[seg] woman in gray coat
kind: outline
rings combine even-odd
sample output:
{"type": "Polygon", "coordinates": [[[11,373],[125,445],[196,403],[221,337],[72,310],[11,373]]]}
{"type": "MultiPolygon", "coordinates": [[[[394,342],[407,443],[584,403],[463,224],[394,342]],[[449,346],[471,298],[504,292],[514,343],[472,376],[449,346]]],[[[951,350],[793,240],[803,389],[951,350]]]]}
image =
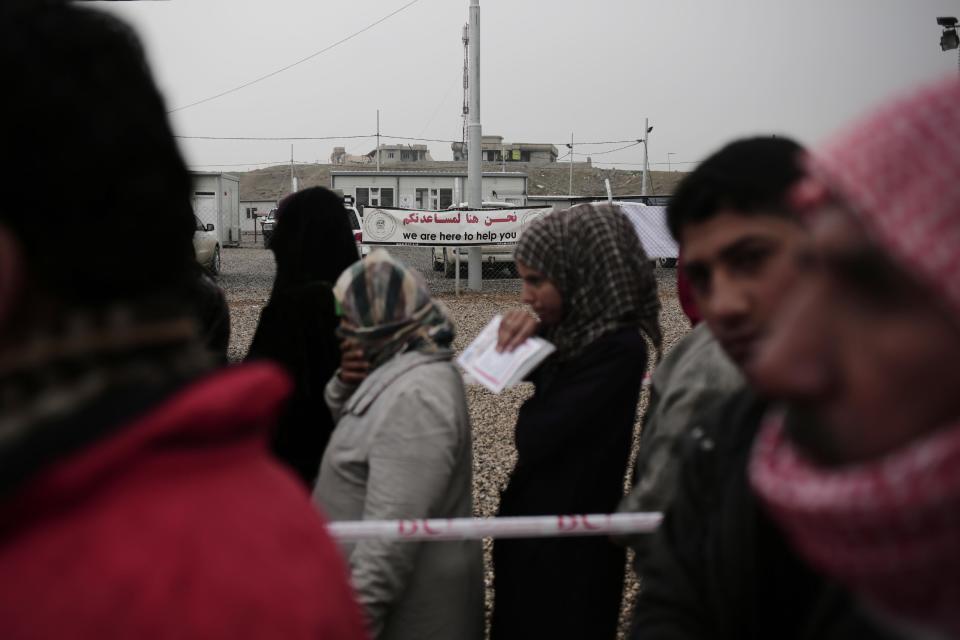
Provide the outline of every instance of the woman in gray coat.
{"type": "MultiPolygon", "coordinates": [[[[421,278],[380,249],[344,272],[333,289],[342,309],[341,330],[346,346],[343,366],[326,387],[326,401],[338,422],[322,461],[314,499],[331,521],[465,517],[472,516],[472,448],[470,427],[462,379],[451,361],[453,329],[441,304],[431,298],[421,278]],[[365,376],[357,375],[359,358],[370,367],[365,376]]],[[[345,546],[356,593],[366,612],[372,636],[377,639],[440,640],[483,637],[482,551],[478,541],[410,543],[374,540],[345,546]]]]}

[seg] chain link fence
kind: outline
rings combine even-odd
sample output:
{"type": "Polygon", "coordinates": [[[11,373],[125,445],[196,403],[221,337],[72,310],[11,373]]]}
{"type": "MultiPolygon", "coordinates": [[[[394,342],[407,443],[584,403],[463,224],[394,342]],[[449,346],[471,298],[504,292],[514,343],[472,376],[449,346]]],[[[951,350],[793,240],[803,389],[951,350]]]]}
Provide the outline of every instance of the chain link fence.
{"type": "MultiPolygon", "coordinates": [[[[409,267],[419,272],[425,280],[432,295],[464,293],[468,293],[468,248],[414,246],[391,246],[384,248],[409,267]]],[[[519,295],[521,284],[513,260],[513,245],[497,245],[482,248],[482,291],[486,293],[511,293],[519,295]]]]}

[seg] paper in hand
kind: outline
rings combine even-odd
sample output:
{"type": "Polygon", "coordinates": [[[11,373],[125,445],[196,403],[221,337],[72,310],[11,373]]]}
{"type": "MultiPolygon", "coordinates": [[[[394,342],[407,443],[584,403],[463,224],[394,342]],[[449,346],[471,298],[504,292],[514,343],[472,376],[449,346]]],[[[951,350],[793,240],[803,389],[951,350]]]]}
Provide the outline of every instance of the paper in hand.
{"type": "Polygon", "coordinates": [[[553,345],[539,337],[530,337],[511,352],[496,352],[498,332],[502,317],[498,313],[456,360],[466,374],[494,393],[500,393],[504,389],[520,382],[531,371],[556,349],[553,345]]]}

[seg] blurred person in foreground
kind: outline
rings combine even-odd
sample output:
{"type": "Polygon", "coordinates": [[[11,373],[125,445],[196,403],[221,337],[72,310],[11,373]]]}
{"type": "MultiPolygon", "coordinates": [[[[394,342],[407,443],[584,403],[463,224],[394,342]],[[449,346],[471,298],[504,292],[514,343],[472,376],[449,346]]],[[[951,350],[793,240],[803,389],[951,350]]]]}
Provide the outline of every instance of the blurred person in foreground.
{"type": "Polygon", "coordinates": [[[819,576],[793,552],[750,488],[747,470],[752,444],[771,402],[751,367],[761,344],[775,329],[776,316],[804,275],[800,265],[809,250],[810,235],[790,205],[791,192],[803,181],[802,150],[794,141],[767,137],[734,141],[705,160],[679,187],[668,209],[668,225],[680,245],[697,310],[725,352],[743,373],[747,385],[694,414],[678,434],[678,456],[668,464],[671,495],[660,530],[637,546],[641,591],[635,610],[634,639],[686,638],[695,639],[792,638],[816,639],[878,636],[850,606],[846,592],[819,576]]]}
{"type": "Polygon", "coordinates": [[[196,307],[190,177],[176,147],[161,98],[151,78],[138,39],[125,24],[102,13],[64,3],[6,2],[0,10],[0,51],[7,92],[0,119],[6,152],[17,159],[8,176],[19,186],[0,210],[0,576],[0,625],[4,638],[124,638],[149,637],[362,639],[362,621],[348,585],[342,560],[304,490],[267,455],[265,437],[290,386],[283,374],[270,366],[248,366],[212,373],[213,359],[201,342],[196,307]]]}
{"type": "MultiPolygon", "coordinates": [[[[470,517],[472,513],[472,438],[462,377],[452,361],[454,330],[443,304],[431,297],[421,276],[379,249],[347,270],[337,281],[334,291],[342,307],[343,364],[326,388],[326,399],[337,422],[322,462],[313,498],[332,520],[381,520],[470,517]]],[[[366,540],[344,546],[357,595],[366,612],[372,636],[380,640],[415,640],[480,639],[484,634],[482,550],[479,541],[410,542],[404,541],[366,540]]]]}
{"type": "Polygon", "coordinates": [[[809,225],[814,243],[801,286],[796,287],[750,369],[763,392],[786,401],[786,413],[769,413],[750,459],[751,487],[798,552],[818,570],[852,591],[863,614],[901,638],[960,638],[960,381],[955,370],[960,359],[960,82],[951,78],[888,104],[812,155],[809,161],[810,180],[795,191],[795,203],[809,225]]]}
{"type": "Polygon", "coordinates": [[[224,290],[208,272],[205,268],[197,264],[195,268],[194,291],[194,298],[195,312],[200,325],[200,339],[212,356],[217,364],[225,367],[229,362],[228,354],[231,330],[231,319],[229,307],[224,290]]]}
{"type": "MultiPolygon", "coordinates": [[[[642,380],[646,370],[649,343],[658,352],[661,340],[657,286],[651,265],[631,223],[617,206],[583,205],[550,213],[527,227],[514,252],[517,268],[523,280],[522,301],[532,307],[536,317],[521,309],[506,313],[501,325],[500,348],[512,349],[536,331],[557,348],[530,376],[536,391],[520,408],[514,435],[518,460],[500,500],[499,516],[611,513],[622,497],[642,380]]],[[[513,638],[614,638],[624,585],[625,552],[606,537],[571,539],[503,539],[494,541],[495,600],[491,635],[494,640],[513,638]]]]}
{"type": "Polygon", "coordinates": [[[281,202],[270,247],[275,256],[277,271],[270,299],[262,311],[246,360],[269,360],[280,364],[293,378],[294,390],[272,439],[272,449],[277,457],[295,471],[308,488],[313,488],[324,451],[335,424],[323,396],[325,386],[339,366],[340,356],[339,339],[336,334],[339,321],[332,285],[344,271],[359,258],[347,213],[340,198],[328,189],[313,187],[290,195],[281,202]]]}
{"type": "MultiPolygon", "coordinates": [[[[786,196],[802,175],[798,160],[802,148],[791,139],[768,137],[742,138],[713,153],[681,182],[667,208],[668,225],[682,252],[677,274],[681,306],[696,326],[674,346],[652,374],[650,403],[644,421],[636,466],[635,487],[619,506],[622,511],[663,511],[669,506],[677,490],[682,456],[687,448],[712,447],[714,435],[707,427],[723,405],[736,397],[739,404],[756,405],[763,404],[746,386],[740,369],[747,361],[754,342],[765,333],[780,299],[792,283],[796,270],[794,260],[807,234],[786,204],[786,196]]],[[[649,551],[652,535],[640,534],[626,538],[635,551],[638,570],[649,551]]]]}

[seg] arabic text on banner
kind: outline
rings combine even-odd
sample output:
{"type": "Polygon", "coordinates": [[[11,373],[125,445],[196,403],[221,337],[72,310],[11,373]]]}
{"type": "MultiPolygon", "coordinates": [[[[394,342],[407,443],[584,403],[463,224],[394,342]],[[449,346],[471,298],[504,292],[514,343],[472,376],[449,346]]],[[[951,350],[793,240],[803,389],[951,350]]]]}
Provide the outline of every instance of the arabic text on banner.
{"type": "Polygon", "coordinates": [[[550,207],[435,211],[366,207],[363,216],[363,240],[364,244],[381,245],[469,246],[514,244],[529,224],[550,212],[550,207]]]}

